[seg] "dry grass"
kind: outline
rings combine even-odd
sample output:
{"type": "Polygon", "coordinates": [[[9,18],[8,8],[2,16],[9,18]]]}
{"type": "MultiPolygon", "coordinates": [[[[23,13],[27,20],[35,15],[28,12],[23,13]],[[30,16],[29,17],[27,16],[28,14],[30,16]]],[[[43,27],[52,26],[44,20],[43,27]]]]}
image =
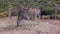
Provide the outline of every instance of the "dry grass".
{"type": "MultiPolygon", "coordinates": [[[[23,20],[22,23],[21,22],[19,27],[16,27],[16,18],[13,18],[11,21],[13,21],[9,23],[8,21],[9,21],[7,18],[3,18],[1,19],[0,20],[0,34],[60,34],[60,30],[59,32],[60,28],[58,25],[52,24],[51,25],[52,21],[51,23],[49,22],[47,21],[49,20],[43,20],[39,21],[39,20],[34,21],[28,20],[23,20]]],[[[50,19],[50,21],[51,21],[51,20],[50,19]]],[[[53,19],[53,21],[54,21],[54,20],[53,19]]]]}

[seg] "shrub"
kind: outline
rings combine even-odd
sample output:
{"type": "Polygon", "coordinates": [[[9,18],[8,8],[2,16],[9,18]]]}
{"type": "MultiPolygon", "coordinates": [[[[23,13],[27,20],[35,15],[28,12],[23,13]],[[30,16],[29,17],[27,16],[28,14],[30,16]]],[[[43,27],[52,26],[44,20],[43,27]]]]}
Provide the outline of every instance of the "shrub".
{"type": "Polygon", "coordinates": [[[45,19],[49,19],[49,16],[47,16],[43,15],[42,18],[45,19]]]}
{"type": "Polygon", "coordinates": [[[50,19],[55,19],[55,14],[51,14],[50,17],[50,19]]]}
{"type": "Polygon", "coordinates": [[[7,16],[3,14],[5,13],[0,13],[0,18],[3,18],[7,16]]]}
{"type": "Polygon", "coordinates": [[[55,17],[60,20],[60,14],[55,17]]]}
{"type": "Polygon", "coordinates": [[[4,15],[8,16],[8,14],[6,10],[4,13],[3,11],[4,15]]]}

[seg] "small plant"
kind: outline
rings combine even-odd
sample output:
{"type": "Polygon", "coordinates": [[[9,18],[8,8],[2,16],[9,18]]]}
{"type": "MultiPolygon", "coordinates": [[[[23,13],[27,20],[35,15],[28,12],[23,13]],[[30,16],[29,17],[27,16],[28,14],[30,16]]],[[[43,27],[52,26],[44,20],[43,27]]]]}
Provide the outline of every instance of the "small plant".
{"type": "Polygon", "coordinates": [[[60,14],[56,16],[58,20],[59,19],[60,20],[60,14]]]}
{"type": "Polygon", "coordinates": [[[50,17],[50,19],[55,19],[55,14],[51,14],[50,17]]]}
{"type": "Polygon", "coordinates": [[[6,10],[4,13],[3,11],[4,15],[8,16],[8,14],[6,10]]]}
{"type": "Polygon", "coordinates": [[[3,13],[0,13],[0,18],[3,18],[7,16],[3,13]]]}
{"type": "Polygon", "coordinates": [[[42,18],[45,19],[49,19],[49,16],[47,16],[43,15],[42,18]]]}

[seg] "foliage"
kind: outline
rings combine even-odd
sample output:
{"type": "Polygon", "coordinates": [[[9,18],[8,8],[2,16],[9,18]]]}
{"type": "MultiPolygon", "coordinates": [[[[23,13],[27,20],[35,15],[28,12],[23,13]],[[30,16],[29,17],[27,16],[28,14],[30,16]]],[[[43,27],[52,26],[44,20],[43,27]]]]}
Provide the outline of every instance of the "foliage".
{"type": "Polygon", "coordinates": [[[0,18],[5,18],[7,16],[3,13],[0,13],[0,18]]]}
{"type": "Polygon", "coordinates": [[[49,16],[48,15],[44,15],[43,14],[42,19],[49,19],[49,16]]]}
{"type": "Polygon", "coordinates": [[[60,20],[60,14],[56,16],[58,20],[59,19],[60,20]]]}
{"type": "Polygon", "coordinates": [[[0,13],[3,12],[8,11],[9,8],[16,7],[22,5],[29,7],[36,6],[34,7],[39,7],[42,11],[49,15],[54,13],[54,8],[55,4],[59,5],[60,7],[60,0],[0,0],[0,13]]]}
{"type": "Polygon", "coordinates": [[[55,18],[55,14],[51,14],[50,17],[50,19],[54,19],[55,18]]]}
{"type": "Polygon", "coordinates": [[[29,7],[34,6],[35,6],[45,9],[45,8],[48,9],[48,10],[53,9],[50,7],[53,7],[54,3],[60,5],[60,1],[58,0],[0,0],[0,9],[4,9],[7,10],[8,6],[12,5],[14,7],[21,5],[24,5],[29,7]],[[49,8],[47,8],[47,7],[48,7],[49,8]]]}

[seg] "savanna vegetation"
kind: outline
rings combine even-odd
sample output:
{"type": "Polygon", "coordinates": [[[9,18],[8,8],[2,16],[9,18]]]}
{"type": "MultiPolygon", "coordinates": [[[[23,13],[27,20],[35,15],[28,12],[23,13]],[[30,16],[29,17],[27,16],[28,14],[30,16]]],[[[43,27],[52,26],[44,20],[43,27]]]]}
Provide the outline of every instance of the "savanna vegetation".
{"type": "MultiPolygon", "coordinates": [[[[41,11],[41,15],[46,15],[44,16],[46,19],[49,18],[53,18],[55,14],[54,9],[55,5],[57,4],[59,8],[60,4],[60,0],[0,0],[0,17],[7,17],[8,16],[8,12],[7,14],[9,8],[17,7],[21,5],[23,5],[29,7],[39,7],[39,8],[41,11]],[[49,17],[47,17],[47,16],[48,16],[49,17]]],[[[58,17],[56,18],[60,19],[60,14],[56,16],[58,17]]]]}

